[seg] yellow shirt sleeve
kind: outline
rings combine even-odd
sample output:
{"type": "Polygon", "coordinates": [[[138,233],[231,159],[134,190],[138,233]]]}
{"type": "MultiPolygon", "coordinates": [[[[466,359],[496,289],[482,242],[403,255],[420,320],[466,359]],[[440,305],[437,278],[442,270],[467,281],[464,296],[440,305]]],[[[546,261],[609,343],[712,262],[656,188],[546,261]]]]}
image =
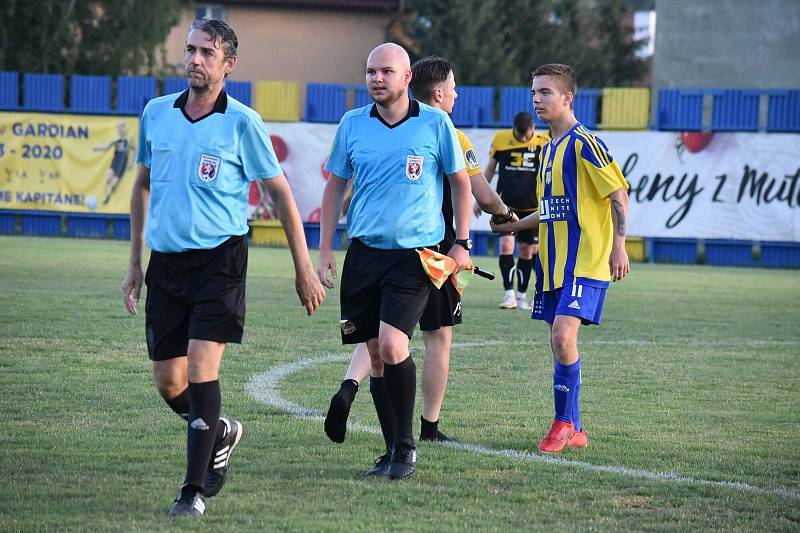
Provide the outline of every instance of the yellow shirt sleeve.
{"type": "Polygon", "coordinates": [[[576,145],[580,161],[587,173],[601,198],[605,198],[615,191],[621,188],[629,189],[629,186],[616,161],[612,160],[610,156],[603,146],[598,143],[593,143],[589,140],[577,140],[576,145]]]}
{"type": "Polygon", "coordinates": [[[478,161],[473,145],[468,137],[460,130],[456,128],[456,131],[464,158],[467,172],[470,177],[482,172],[482,170],[478,161]]]}
{"type": "Polygon", "coordinates": [[[494,136],[492,142],[490,146],[489,155],[490,158],[493,157],[498,150],[499,140],[502,135],[502,130],[501,132],[497,132],[494,136]]]}

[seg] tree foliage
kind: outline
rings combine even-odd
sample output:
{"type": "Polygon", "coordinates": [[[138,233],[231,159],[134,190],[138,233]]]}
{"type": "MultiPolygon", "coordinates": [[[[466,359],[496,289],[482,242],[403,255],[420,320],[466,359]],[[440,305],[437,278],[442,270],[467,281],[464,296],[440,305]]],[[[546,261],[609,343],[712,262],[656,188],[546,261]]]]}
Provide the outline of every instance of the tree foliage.
{"type": "Polygon", "coordinates": [[[581,87],[625,86],[636,83],[646,71],[647,63],[634,56],[639,44],[632,40],[632,27],[624,21],[631,13],[629,0],[417,0],[413,5],[410,34],[415,38],[419,57],[433,54],[446,57],[453,63],[459,85],[529,85],[531,72],[539,65],[554,62],[569,64],[575,71],[581,87]]]}
{"type": "Polygon", "coordinates": [[[187,0],[66,0],[4,0],[0,5],[0,70],[53,73],[71,73],[115,75],[122,74],[155,74],[163,63],[164,42],[171,28],[179,22],[181,10],[190,4],[187,0]]]}

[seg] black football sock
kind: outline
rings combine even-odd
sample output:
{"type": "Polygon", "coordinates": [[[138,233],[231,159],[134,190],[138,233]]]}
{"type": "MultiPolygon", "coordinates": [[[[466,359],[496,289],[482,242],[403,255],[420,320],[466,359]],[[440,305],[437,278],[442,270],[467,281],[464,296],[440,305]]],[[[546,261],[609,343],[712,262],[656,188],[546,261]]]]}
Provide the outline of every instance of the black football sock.
{"type": "Polygon", "coordinates": [[[410,355],[404,361],[393,365],[384,362],[384,381],[387,394],[390,399],[393,409],[396,422],[397,432],[395,440],[396,445],[402,443],[413,445],[414,441],[412,429],[416,387],[416,367],[413,359],[410,355]]]}
{"type": "Polygon", "coordinates": [[[189,411],[189,394],[188,388],[173,398],[164,398],[164,400],[171,409],[182,418],[188,421],[189,411]]]}
{"type": "MultiPolygon", "coordinates": [[[[189,411],[189,390],[188,388],[172,399],[164,398],[169,407],[183,419],[188,421],[189,411]]],[[[218,424],[215,443],[219,442],[226,436],[227,430],[225,424],[218,424]]]]}
{"type": "Polygon", "coordinates": [[[422,439],[428,437],[432,438],[436,436],[438,432],[438,420],[433,422],[429,421],[421,416],[421,430],[420,435],[422,439]]]}
{"type": "Polygon", "coordinates": [[[513,285],[514,255],[499,255],[499,264],[503,285],[505,290],[509,290],[513,289],[513,285]]]}
{"type": "Polygon", "coordinates": [[[379,421],[387,451],[391,450],[394,444],[396,432],[396,426],[394,414],[384,383],[384,377],[370,377],[370,391],[379,421]]]}
{"type": "Polygon", "coordinates": [[[359,389],[359,385],[358,382],[352,379],[346,379],[342,381],[340,387],[339,394],[348,399],[350,404],[354,400],[355,396],[359,389]]]}
{"type": "Polygon", "coordinates": [[[324,429],[326,434],[333,442],[342,443],[345,439],[348,419],[351,405],[358,390],[358,382],[351,379],[346,379],[341,384],[340,388],[331,399],[328,411],[324,421],[324,429]]]}
{"type": "Polygon", "coordinates": [[[519,258],[517,262],[518,292],[523,293],[527,292],[531,275],[533,263],[533,259],[523,259],[519,258]]]}
{"type": "Polygon", "coordinates": [[[189,383],[189,395],[190,399],[189,422],[187,440],[187,471],[185,483],[197,487],[203,487],[207,468],[211,457],[215,441],[221,408],[221,393],[218,379],[210,382],[198,383],[189,383]]]}

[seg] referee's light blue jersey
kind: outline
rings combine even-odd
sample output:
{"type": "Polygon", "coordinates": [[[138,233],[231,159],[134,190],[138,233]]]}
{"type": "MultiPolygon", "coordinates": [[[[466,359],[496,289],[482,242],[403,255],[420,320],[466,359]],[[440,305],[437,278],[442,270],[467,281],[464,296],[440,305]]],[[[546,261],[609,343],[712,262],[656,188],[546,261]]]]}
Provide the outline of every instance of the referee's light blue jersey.
{"type": "Polygon", "coordinates": [[[276,177],[282,173],[265,126],[257,113],[222,92],[210,114],[193,121],[183,112],[189,95],[185,92],[152,99],[143,110],[137,161],[150,169],[150,199],[145,235],[148,246],[153,250],[170,253],[194,249],[212,249],[232,236],[245,235],[248,231],[247,218],[249,181],[276,177]]]}
{"type": "Polygon", "coordinates": [[[391,127],[382,120],[374,104],[350,111],[344,115],[337,130],[330,156],[325,166],[329,172],[346,179],[354,178],[354,194],[348,210],[348,235],[371,247],[383,249],[407,249],[438,244],[444,238],[444,224],[442,212],[443,181],[446,175],[465,168],[464,158],[455,129],[447,115],[442,111],[411,99],[408,116],[391,127]]]}

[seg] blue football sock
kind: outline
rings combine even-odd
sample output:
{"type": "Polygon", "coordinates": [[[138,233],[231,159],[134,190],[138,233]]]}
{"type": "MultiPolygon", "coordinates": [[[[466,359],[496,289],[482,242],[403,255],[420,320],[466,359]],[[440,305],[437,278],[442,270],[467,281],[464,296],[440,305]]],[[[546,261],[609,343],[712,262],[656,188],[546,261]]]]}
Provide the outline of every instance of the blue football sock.
{"type": "Polygon", "coordinates": [[[580,359],[571,365],[564,365],[557,361],[555,363],[555,370],[553,376],[553,386],[555,410],[555,418],[567,422],[573,422],[574,413],[577,412],[577,398],[578,386],[580,379],[580,359]]]}

